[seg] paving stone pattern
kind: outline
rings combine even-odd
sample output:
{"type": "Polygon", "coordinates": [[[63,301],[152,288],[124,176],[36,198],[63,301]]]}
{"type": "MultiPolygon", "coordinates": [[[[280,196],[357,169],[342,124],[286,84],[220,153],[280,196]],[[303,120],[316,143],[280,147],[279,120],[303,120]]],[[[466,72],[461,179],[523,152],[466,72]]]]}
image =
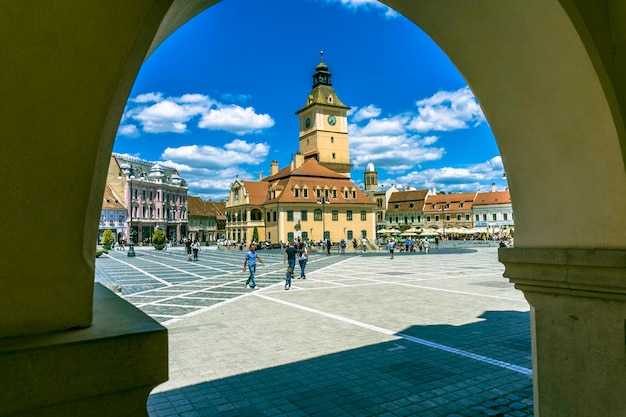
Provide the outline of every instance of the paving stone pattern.
{"type": "Polygon", "coordinates": [[[244,289],[245,275],[242,270],[244,252],[203,250],[198,262],[188,262],[181,247],[163,252],[139,248],[135,258],[128,258],[124,252],[114,252],[96,261],[96,279],[110,287],[121,286],[122,296],[168,327],[170,343],[170,380],[155,389],[147,402],[150,416],[367,416],[473,417],[477,416],[526,417],[533,416],[529,308],[524,298],[502,275],[504,268],[497,261],[497,249],[489,247],[443,247],[428,254],[397,254],[393,260],[385,252],[337,255],[311,254],[306,280],[293,279],[291,291],[283,290],[285,267],[281,250],[259,251],[268,266],[257,270],[259,290],[244,289]]]}

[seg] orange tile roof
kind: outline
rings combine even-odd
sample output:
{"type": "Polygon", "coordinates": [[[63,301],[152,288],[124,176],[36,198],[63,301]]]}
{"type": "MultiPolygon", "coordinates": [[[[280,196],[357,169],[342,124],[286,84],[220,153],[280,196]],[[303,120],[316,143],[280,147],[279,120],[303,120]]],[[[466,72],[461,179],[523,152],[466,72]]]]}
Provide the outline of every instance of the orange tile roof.
{"type": "Polygon", "coordinates": [[[397,191],[392,193],[387,204],[387,212],[393,213],[397,213],[411,211],[419,211],[423,210],[424,203],[425,199],[428,194],[428,190],[409,190],[405,191],[397,191]]]}
{"type": "Polygon", "coordinates": [[[268,183],[264,181],[249,181],[246,180],[242,181],[243,185],[248,193],[249,199],[249,204],[254,205],[261,205],[265,203],[267,193],[268,183]]]}
{"type": "Polygon", "coordinates": [[[314,159],[311,158],[306,160],[301,166],[292,171],[289,166],[282,169],[275,175],[264,178],[263,181],[269,181],[269,182],[293,176],[333,178],[342,179],[347,179],[347,177],[321,165],[314,159]]]}
{"type": "Polygon", "coordinates": [[[474,201],[474,206],[486,205],[503,204],[511,204],[510,191],[492,191],[490,192],[481,192],[477,193],[476,199],[474,201]]]}
{"type": "Polygon", "coordinates": [[[123,200],[118,196],[109,184],[106,184],[103,197],[103,201],[102,208],[105,209],[109,209],[126,210],[126,206],[123,204],[123,200]]]}
{"type": "Polygon", "coordinates": [[[188,194],[187,199],[189,216],[193,216],[212,217],[213,215],[212,211],[211,211],[209,206],[200,197],[194,196],[189,196],[188,194]]]}
{"type": "Polygon", "coordinates": [[[226,208],[226,203],[223,201],[217,202],[211,201],[213,200],[209,200],[206,202],[216,217],[217,220],[225,220],[226,218],[225,214],[226,208]]]}
{"type": "Polygon", "coordinates": [[[347,177],[321,165],[314,159],[308,159],[299,167],[292,171],[287,167],[282,169],[277,173],[258,182],[250,181],[242,181],[249,194],[250,204],[259,205],[266,203],[317,203],[315,190],[319,188],[329,190],[330,196],[330,204],[353,204],[377,205],[347,177]],[[297,188],[301,190],[307,189],[307,198],[303,197],[303,193],[296,197],[294,191],[297,188]],[[271,198],[270,193],[275,189],[277,197],[271,198]],[[344,190],[348,191],[348,198],[344,198],[344,190]],[[332,194],[336,189],[336,199],[332,194]],[[356,195],[352,198],[353,190],[356,195]]]}
{"type": "Polygon", "coordinates": [[[404,202],[424,200],[428,194],[428,190],[409,190],[405,191],[397,191],[392,193],[389,199],[389,203],[396,202],[404,202]]]}
{"type": "Polygon", "coordinates": [[[442,211],[442,205],[447,204],[450,206],[444,210],[447,211],[466,211],[471,210],[476,193],[477,192],[472,192],[468,193],[456,193],[446,194],[428,195],[424,205],[424,212],[438,212],[442,211]],[[459,206],[463,203],[463,207],[459,206]]]}

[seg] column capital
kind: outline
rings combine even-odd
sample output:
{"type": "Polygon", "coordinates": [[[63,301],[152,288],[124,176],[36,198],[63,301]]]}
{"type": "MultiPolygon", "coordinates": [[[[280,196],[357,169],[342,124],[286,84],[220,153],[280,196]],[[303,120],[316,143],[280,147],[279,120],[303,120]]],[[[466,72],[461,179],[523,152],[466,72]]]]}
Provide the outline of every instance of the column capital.
{"type": "Polygon", "coordinates": [[[505,265],[504,276],[514,283],[516,288],[524,292],[537,292],[586,297],[626,300],[626,250],[616,249],[547,248],[500,248],[498,252],[499,261],[505,265]]]}

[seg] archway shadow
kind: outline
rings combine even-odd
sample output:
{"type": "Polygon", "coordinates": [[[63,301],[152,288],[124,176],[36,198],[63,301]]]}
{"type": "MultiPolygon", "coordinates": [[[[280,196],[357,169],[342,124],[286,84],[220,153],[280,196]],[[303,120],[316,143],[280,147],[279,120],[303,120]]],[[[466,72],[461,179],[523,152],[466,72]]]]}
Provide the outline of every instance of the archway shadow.
{"type": "Polygon", "coordinates": [[[438,325],[432,326],[412,326],[399,333],[399,339],[234,376],[205,382],[151,395],[148,402],[149,416],[355,416],[445,416],[449,417],[508,416],[533,416],[532,379],[531,374],[503,367],[501,361],[530,371],[531,354],[528,312],[506,311],[489,311],[480,316],[481,321],[461,326],[438,325]],[[414,342],[417,338],[434,343],[429,346],[414,342]],[[484,357],[494,360],[489,362],[476,359],[484,357]]]}

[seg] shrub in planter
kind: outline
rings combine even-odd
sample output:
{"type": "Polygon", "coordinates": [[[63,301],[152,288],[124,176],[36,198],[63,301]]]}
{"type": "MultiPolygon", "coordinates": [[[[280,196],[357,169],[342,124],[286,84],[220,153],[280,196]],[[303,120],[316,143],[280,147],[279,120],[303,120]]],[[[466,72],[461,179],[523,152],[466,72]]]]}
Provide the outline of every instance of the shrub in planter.
{"type": "Polygon", "coordinates": [[[154,233],[152,237],[152,243],[154,247],[158,250],[162,250],[165,246],[166,236],[164,231],[160,229],[157,229],[154,233]]]}
{"type": "Polygon", "coordinates": [[[113,232],[108,229],[103,232],[101,243],[103,247],[103,248],[108,250],[111,249],[115,238],[113,232]]]}
{"type": "Polygon", "coordinates": [[[96,250],[96,258],[100,257],[102,254],[106,254],[109,252],[106,249],[98,248],[96,250]]]}

